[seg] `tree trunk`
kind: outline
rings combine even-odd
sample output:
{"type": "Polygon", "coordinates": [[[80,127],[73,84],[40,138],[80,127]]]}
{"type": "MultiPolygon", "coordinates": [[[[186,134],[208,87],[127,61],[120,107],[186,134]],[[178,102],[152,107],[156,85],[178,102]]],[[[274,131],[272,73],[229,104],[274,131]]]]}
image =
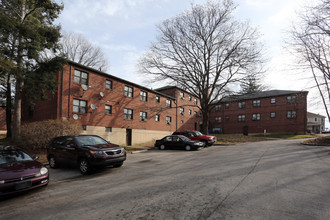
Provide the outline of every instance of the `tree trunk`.
{"type": "Polygon", "coordinates": [[[14,119],[13,134],[13,138],[16,143],[17,143],[20,141],[21,135],[21,119],[22,101],[22,89],[24,85],[24,84],[23,80],[19,79],[17,79],[16,84],[15,98],[14,115],[14,119]]]}
{"type": "Polygon", "coordinates": [[[208,134],[209,122],[209,112],[205,109],[203,109],[202,114],[203,117],[202,122],[203,120],[202,133],[204,134],[208,134]]]}
{"type": "Polygon", "coordinates": [[[6,99],[6,118],[7,136],[5,137],[9,138],[12,137],[12,131],[11,133],[12,127],[12,106],[11,89],[11,82],[12,78],[11,74],[8,74],[7,78],[7,82],[6,99]]]}

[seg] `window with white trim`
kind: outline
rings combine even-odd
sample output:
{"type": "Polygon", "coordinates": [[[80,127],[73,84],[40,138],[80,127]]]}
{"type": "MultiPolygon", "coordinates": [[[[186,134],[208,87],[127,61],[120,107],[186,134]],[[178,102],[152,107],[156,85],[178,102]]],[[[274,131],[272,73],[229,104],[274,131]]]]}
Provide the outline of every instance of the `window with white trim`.
{"type": "Polygon", "coordinates": [[[73,99],[73,112],[76,113],[87,113],[87,101],[78,99],[73,99]]]}

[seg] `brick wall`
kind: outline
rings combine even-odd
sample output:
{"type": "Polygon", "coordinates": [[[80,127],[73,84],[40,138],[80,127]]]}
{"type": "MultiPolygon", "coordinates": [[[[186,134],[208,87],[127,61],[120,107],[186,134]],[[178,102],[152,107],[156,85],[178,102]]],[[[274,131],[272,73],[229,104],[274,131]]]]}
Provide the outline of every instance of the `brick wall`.
{"type": "Polygon", "coordinates": [[[296,101],[293,103],[287,103],[287,95],[273,97],[259,98],[254,99],[220,103],[221,108],[219,109],[214,108],[210,114],[210,129],[220,128],[222,132],[226,134],[233,133],[243,133],[243,128],[247,129],[248,133],[305,133],[307,120],[306,116],[307,112],[307,93],[303,92],[292,95],[296,95],[296,101]],[[296,111],[296,118],[287,118],[287,111],[296,111]],[[260,120],[252,120],[253,114],[260,114],[260,120]],[[245,101],[245,108],[240,109],[237,103],[245,101]],[[253,100],[260,100],[260,106],[253,106],[253,100]],[[245,121],[239,121],[239,115],[245,115],[245,121]],[[271,104],[271,98],[275,98],[276,102],[271,104]],[[271,113],[275,113],[275,117],[271,117],[271,113]],[[226,104],[230,104],[228,108],[226,108],[226,104]],[[218,120],[215,120],[217,116],[218,120]],[[221,123],[219,120],[221,117],[221,123]]]}

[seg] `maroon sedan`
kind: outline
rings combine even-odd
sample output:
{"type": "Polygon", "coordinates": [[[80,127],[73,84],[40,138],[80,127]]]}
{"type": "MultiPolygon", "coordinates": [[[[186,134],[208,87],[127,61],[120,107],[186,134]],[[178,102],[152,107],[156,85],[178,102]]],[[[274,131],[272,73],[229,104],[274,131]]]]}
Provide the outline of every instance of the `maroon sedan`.
{"type": "Polygon", "coordinates": [[[42,186],[47,186],[49,179],[48,169],[41,164],[40,162],[36,161],[37,157],[31,158],[27,153],[20,149],[12,146],[0,146],[0,197],[10,195],[16,193],[25,191],[36,188],[42,186]]]}

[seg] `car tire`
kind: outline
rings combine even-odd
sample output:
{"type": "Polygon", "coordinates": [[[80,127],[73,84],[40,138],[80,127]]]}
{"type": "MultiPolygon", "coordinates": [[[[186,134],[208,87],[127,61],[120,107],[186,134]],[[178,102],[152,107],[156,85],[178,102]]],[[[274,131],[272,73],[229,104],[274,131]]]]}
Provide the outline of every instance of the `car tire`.
{"type": "Polygon", "coordinates": [[[189,145],[186,145],[185,148],[186,151],[191,151],[192,149],[193,148],[189,145]]]}
{"type": "Polygon", "coordinates": [[[49,158],[49,164],[50,168],[55,169],[59,166],[58,165],[57,161],[53,155],[50,155],[49,158]]]}
{"type": "Polygon", "coordinates": [[[123,164],[123,162],[119,162],[121,163],[117,163],[112,166],[115,168],[117,168],[122,166],[123,164]]]}
{"type": "Polygon", "coordinates": [[[159,148],[161,150],[165,150],[166,149],[165,145],[160,145],[159,148]]]}
{"type": "Polygon", "coordinates": [[[91,167],[87,160],[88,159],[83,158],[79,160],[79,169],[80,171],[83,175],[88,174],[90,173],[91,169],[91,167]]]}

